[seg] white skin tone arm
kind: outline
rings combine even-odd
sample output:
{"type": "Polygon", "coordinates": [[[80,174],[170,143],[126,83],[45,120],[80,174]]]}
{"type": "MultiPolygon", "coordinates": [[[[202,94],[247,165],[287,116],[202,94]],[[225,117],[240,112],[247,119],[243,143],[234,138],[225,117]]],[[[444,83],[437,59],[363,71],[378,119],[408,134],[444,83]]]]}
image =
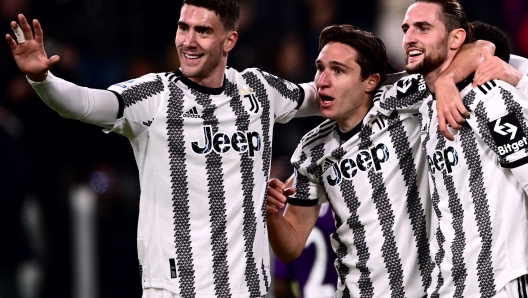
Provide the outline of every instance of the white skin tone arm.
{"type": "Polygon", "coordinates": [[[317,220],[320,209],[320,204],[308,207],[286,204],[286,198],[294,193],[295,189],[287,187],[284,183],[277,179],[271,179],[268,184],[267,209],[267,213],[266,217],[269,235],[269,240],[273,250],[278,258],[285,263],[289,262],[297,258],[303,250],[309,235],[317,220]],[[287,205],[283,215],[280,210],[287,205]]]}
{"type": "Polygon", "coordinates": [[[50,75],[49,70],[61,59],[57,56],[53,56],[48,59],[44,46],[42,29],[38,20],[33,20],[34,34],[24,15],[18,14],[19,25],[15,21],[11,22],[11,27],[15,30],[22,30],[25,41],[19,44],[11,35],[6,34],[6,40],[12,51],[14,59],[22,73],[25,74],[33,87],[46,104],[59,113],[63,117],[75,119],[107,128],[111,127],[116,120],[119,108],[119,104],[116,96],[111,91],[84,88],[50,75]]]}
{"type": "Polygon", "coordinates": [[[479,41],[474,43],[465,44],[457,54],[452,62],[448,67],[438,78],[434,84],[436,92],[437,111],[439,120],[440,130],[445,137],[450,140],[455,140],[447,129],[447,122],[453,129],[460,129],[469,113],[463,104],[458,90],[455,84],[462,81],[472,73],[476,71],[479,65],[482,61],[482,55],[492,55],[495,51],[495,45],[487,41],[479,41]]]}
{"type": "Polygon", "coordinates": [[[474,88],[494,79],[498,79],[506,82],[513,86],[517,86],[521,80],[523,76],[518,70],[501,59],[492,55],[496,47],[490,43],[483,47],[476,45],[471,50],[465,53],[459,52],[465,56],[458,55],[446,71],[445,70],[435,82],[435,86],[437,103],[437,110],[439,119],[440,129],[443,135],[450,140],[455,140],[447,129],[447,122],[454,129],[461,129],[469,112],[463,104],[456,83],[462,80],[473,72],[475,72],[473,83],[474,88]],[[478,53],[478,59],[473,58],[475,53],[478,53]],[[464,62],[465,59],[470,62],[464,62]]]}

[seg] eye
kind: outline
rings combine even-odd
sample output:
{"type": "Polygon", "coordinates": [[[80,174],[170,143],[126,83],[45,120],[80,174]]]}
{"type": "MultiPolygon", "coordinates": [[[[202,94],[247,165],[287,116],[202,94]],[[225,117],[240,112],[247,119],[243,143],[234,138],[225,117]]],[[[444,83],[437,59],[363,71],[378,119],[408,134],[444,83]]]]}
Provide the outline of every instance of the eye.
{"type": "Polygon", "coordinates": [[[339,68],[335,68],[334,71],[335,73],[339,74],[344,73],[343,69],[339,68]]]}
{"type": "Polygon", "coordinates": [[[324,71],[324,67],[321,65],[316,65],[316,70],[319,72],[323,72],[324,71]]]}
{"type": "Polygon", "coordinates": [[[420,32],[425,32],[429,31],[429,28],[425,26],[419,28],[420,32]]]}

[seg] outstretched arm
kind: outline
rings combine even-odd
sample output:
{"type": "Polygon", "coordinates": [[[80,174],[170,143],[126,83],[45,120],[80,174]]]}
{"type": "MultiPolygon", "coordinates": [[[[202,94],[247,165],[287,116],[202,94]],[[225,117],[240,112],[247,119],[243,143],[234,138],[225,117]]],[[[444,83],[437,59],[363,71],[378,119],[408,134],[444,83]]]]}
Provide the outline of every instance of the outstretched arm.
{"type": "Polygon", "coordinates": [[[291,188],[287,188],[286,185],[277,179],[273,179],[268,183],[267,212],[266,217],[269,235],[269,240],[274,252],[280,260],[286,263],[296,259],[301,253],[304,247],[308,237],[317,220],[320,208],[319,204],[311,207],[299,206],[288,204],[283,215],[280,210],[286,203],[287,197],[296,191],[291,188]]]}
{"type": "Polygon", "coordinates": [[[48,59],[43,43],[43,32],[38,20],[33,20],[34,36],[31,28],[24,15],[18,14],[19,25],[16,21],[11,22],[11,26],[15,32],[21,32],[16,41],[11,35],[6,34],[6,39],[12,51],[15,61],[22,73],[26,75],[32,86],[44,102],[63,117],[78,120],[110,129],[117,119],[119,108],[117,97],[111,91],[93,89],[82,87],[50,75],[49,71],[59,60],[59,56],[53,56],[48,59]]]}
{"type": "Polygon", "coordinates": [[[21,29],[25,40],[25,42],[19,44],[11,35],[7,34],[6,39],[12,51],[15,61],[22,73],[24,73],[31,81],[38,82],[44,81],[48,72],[59,60],[59,56],[53,56],[48,59],[47,55],[44,48],[43,37],[43,32],[38,20],[33,20],[34,34],[28,22],[23,14],[19,14],[18,18],[20,25],[14,21],[11,22],[11,26],[14,30],[21,29]]]}
{"type": "Polygon", "coordinates": [[[447,129],[447,122],[453,129],[461,129],[464,122],[469,113],[463,104],[458,90],[455,84],[462,81],[471,74],[476,71],[479,64],[483,62],[486,57],[492,57],[495,51],[495,45],[487,41],[480,40],[474,43],[464,45],[447,69],[441,74],[434,84],[436,95],[437,110],[440,130],[445,137],[450,140],[454,140],[454,138],[447,129]]]}

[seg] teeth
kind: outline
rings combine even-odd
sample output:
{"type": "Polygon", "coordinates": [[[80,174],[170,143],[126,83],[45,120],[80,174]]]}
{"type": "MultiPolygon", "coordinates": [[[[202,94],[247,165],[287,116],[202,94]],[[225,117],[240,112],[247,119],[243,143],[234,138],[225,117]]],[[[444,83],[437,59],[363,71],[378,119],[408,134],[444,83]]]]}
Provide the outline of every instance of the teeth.
{"type": "Polygon", "coordinates": [[[197,59],[201,56],[197,55],[194,55],[184,54],[186,58],[193,59],[197,59]]]}
{"type": "Polygon", "coordinates": [[[409,55],[414,56],[422,54],[422,52],[418,50],[411,50],[413,51],[409,51],[409,55]]]}

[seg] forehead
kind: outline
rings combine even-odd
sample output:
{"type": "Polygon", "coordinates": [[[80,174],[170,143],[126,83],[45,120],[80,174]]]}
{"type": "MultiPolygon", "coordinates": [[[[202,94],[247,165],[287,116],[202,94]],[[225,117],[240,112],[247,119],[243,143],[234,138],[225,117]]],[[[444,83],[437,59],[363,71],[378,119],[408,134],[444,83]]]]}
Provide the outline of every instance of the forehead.
{"type": "Polygon", "coordinates": [[[325,62],[335,61],[345,64],[355,63],[357,52],[354,48],[346,44],[338,42],[331,42],[326,44],[323,48],[319,54],[318,61],[325,62]]]}
{"type": "Polygon", "coordinates": [[[214,11],[203,7],[199,7],[192,5],[184,4],[181,9],[179,21],[191,25],[209,26],[210,27],[221,25],[221,21],[219,15],[214,11]]]}
{"type": "Polygon", "coordinates": [[[439,4],[422,2],[418,2],[411,5],[406,12],[403,24],[411,25],[418,22],[426,22],[431,24],[435,24],[442,21],[438,17],[440,12],[440,8],[439,4]]]}

